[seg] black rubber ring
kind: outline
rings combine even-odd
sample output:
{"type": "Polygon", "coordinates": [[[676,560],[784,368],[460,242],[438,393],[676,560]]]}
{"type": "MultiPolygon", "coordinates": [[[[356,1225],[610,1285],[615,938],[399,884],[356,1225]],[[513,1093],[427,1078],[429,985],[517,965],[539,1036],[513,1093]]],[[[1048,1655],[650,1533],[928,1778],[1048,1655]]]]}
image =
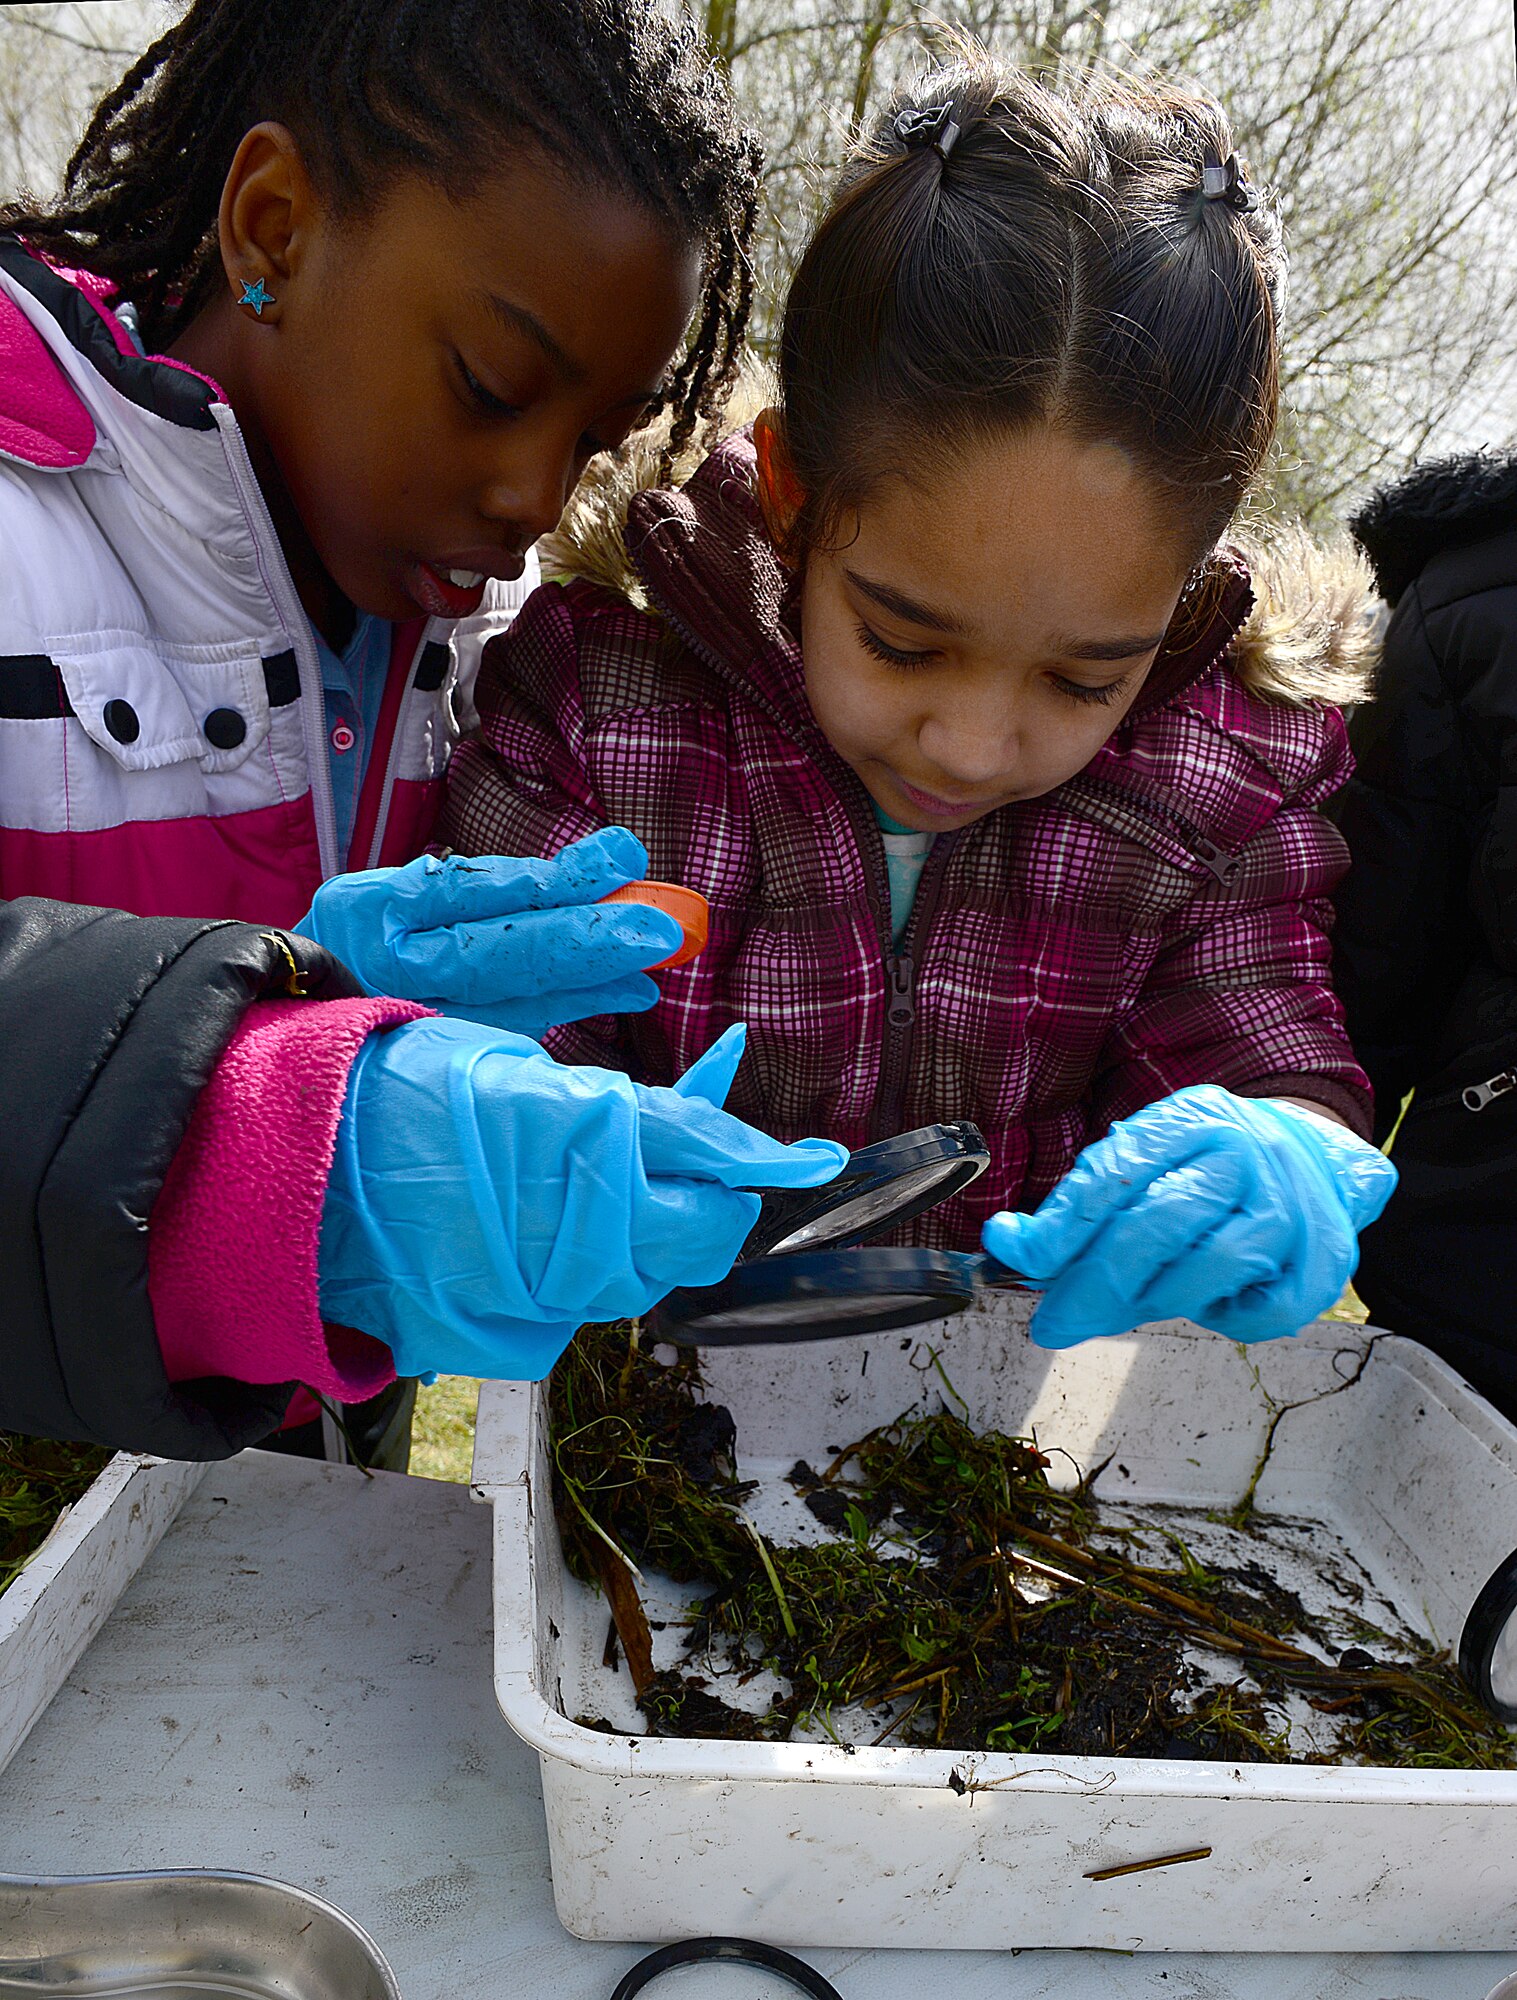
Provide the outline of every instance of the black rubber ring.
{"type": "Polygon", "coordinates": [[[707,1937],[682,1941],[657,1949],[633,1966],[616,1986],[610,2000],[630,2000],[656,1978],[672,1969],[695,1962],[712,1961],[750,1964],[774,1972],[816,2000],[842,2000],[835,1987],[814,1968],[787,1951],[756,1941],[730,1937],[707,1937]]]}
{"type": "Polygon", "coordinates": [[[1496,1648],[1505,1628],[1517,1612],[1517,1551],[1513,1551],[1489,1578],[1470,1609],[1457,1647],[1460,1673],[1485,1706],[1496,1717],[1506,1724],[1517,1724],[1517,1707],[1500,1699],[1493,1686],[1491,1676],[1496,1648]]]}

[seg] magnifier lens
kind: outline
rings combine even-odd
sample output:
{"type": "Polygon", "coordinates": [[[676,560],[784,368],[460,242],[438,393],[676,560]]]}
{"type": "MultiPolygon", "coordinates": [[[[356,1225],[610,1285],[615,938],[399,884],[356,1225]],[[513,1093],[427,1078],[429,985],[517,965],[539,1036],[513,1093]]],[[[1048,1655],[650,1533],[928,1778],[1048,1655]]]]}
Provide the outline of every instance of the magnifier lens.
{"type": "Polygon", "coordinates": [[[800,1251],[852,1245],[910,1219],[960,1191],[986,1169],[990,1158],[981,1132],[969,1121],[950,1121],[869,1145],[853,1153],[836,1180],[817,1189],[776,1192],[764,1196],[763,1210],[745,1246],[743,1262],[800,1251]]]}
{"type": "Polygon", "coordinates": [[[767,1254],[779,1254],[868,1235],[885,1228],[922,1195],[963,1172],[962,1161],[945,1160],[911,1170],[878,1186],[864,1188],[846,1197],[824,1215],[812,1218],[771,1245],[767,1254]]]}
{"type": "Polygon", "coordinates": [[[869,1248],[802,1252],[741,1265],[717,1286],[673,1292],[653,1313],[652,1337],[685,1346],[786,1344],[886,1332],[941,1318],[965,1309],[974,1294],[973,1258],[963,1253],[869,1248]]]}

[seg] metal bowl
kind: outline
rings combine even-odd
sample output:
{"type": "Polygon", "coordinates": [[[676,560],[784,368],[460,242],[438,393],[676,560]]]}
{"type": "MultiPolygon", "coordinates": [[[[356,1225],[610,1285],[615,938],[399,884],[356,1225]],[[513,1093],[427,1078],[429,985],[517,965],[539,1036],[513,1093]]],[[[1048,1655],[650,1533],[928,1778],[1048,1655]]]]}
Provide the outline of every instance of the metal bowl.
{"type": "Polygon", "coordinates": [[[178,1871],[32,1879],[0,1875],[0,2000],[210,2000],[400,2000],[399,1988],[379,1949],[360,1927],[335,1906],[292,1886],[250,1874],[178,1871]]]}

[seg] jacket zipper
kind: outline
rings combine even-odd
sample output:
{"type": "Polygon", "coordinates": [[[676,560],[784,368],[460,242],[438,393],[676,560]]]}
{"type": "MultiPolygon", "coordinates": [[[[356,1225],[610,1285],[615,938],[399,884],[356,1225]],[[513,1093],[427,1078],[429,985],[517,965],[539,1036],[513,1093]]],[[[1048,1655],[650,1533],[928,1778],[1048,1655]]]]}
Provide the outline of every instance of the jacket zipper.
{"type": "MultiPolygon", "coordinates": [[[[338,853],[335,809],[327,751],[325,693],[310,622],[299,602],[241,434],[235,423],[222,431],[239,495],[249,516],[260,561],[260,572],[282,622],[293,641],[302,688],[302,724],[318,834],[318,846],[323,880],[343,871],[350,864],[347,856],[338,853]],[[264,534],[275,553],[274,563],[263,563],[264,534]]],[[[386,831],[401,738],[404,704],[402,700],[388,744],[380,799],[366,867],[376,867],[386,831]]],[[[428,619],[405,671],[408,681],[426,645],[441,632],[445,640],[448,620],[428,619]]]]}
{"type": "MultiPolygon", "coordinates": [[[[914,1034],[916,973],[921,950],[936,909],[949,857],[958,837],[957,831],[936,837],[924,867],[900,950],[895,949],[892,933],[888,872],[881,835],[865,788],[850,767],[819,737],[822,762],[831,761],[838,795],[848,817],[878,915],[886,986],[885,1035],[879,1076],[867,1127],[871,1139],[894,1135],[905,1093],[914,1034]]],[[[718,653],[689,629],[639,570],[650,605],[724,683],[729,679],[729,668],[718,653]]],[[[759,691],[744,685],[744,694],[766,710],[787,734],[793,733],[784,715],[759,691]]]]}
{"type": "Polygon", "coordinates": [[[1466,1111],[1479,1114],[1499,1099],[1517,1090],[1517,1066],[1499,1072],[1476,1084],[1446,1088],[1430,1096],[1418,1095],[1415,1105],[1426,1111],[1452,1106],[1458,1101],[1466,1111]]]}
{"type": "Polygon", "coordinates": [[[1222,887],[1229,887],[1236,881],[1243,864],[1239,855],[1218,845],[1175,808],[1149,795],[1133,791],[1110,780],[1079,776],[1060,788],[1065,795],[1077,799],[1082,792],[1094,792],[1114,797],[1139,816],[1145,815],[1173,829],[1183,845],[1200,860],[1205,868],[1222,887]]]}
{"type": "Polygon", "coordinates": [[[1509,1069],[1491,1077],[1481,1083],[1464,1088],[1459,1095],[1465,1108],[1472,1113],[1482,1112],[1493,1101],[1517,1089],[1517,1071],[1509,1069]]]}
{"type": "Polygon", "coordinates": [[[879,828],[870,815],[869,840],[859,842],[868,872],[883,879],[882,932],[886,978],[886,1022],[878,1085],[868,1127],[871,1140],[895,1136],[898,1131],[909,1077],[916,1016],[916,973],[938,903],[957,831],[937,836],[925,864],[899,950],[892,937],[888,875],[879,828]]]}
{"type": "Polygon", "coordinates": [[[916,978],[922,950],[939,902],[948,861],[959,836],[957,830],[935,837],[922,872],[899,950],[894,943],[888,869],[882,836],[866,790],[849,767],[839,761],[839,797],[848,816],[878,916],[885,980],[885,1025],[879,1075],[867,1125],[869,1141],[897,1135],[909,1074],[916,1015],[916,978]]]}
{"type": "Polygon", "coordinates": [[[298,597],[240,431],[229,410],[225,420],[217,418],[232,477],[249,524],[262,580],[295,653],[302,693],[302,726],[318,840],[318,855],[323,880],[341,871],[344,858],[338,854],[334,800],[327,757],[324,695],[313,630],[298,597]]]}

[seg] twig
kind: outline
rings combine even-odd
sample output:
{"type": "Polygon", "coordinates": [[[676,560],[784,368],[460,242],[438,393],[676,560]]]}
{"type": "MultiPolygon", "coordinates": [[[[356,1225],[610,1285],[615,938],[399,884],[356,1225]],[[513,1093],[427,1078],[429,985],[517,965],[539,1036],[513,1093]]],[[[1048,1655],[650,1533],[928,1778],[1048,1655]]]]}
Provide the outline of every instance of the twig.
{"type": "Polygon", "coordinates": [[[1245,1641],[1261,1651],[1317,1667],[1325,1665],[1319,1657],[1228,1614],[1215,1611],[1195,1599],[1159,1583],[1140,1567],[1110,1554],[1099,1558],[1047,1535],[1019,1524],[1017,1534],[1083,1568],[1112,1570],[1134,1588],[1180,1610],[1195,1621],[1245,1641]]]}
{"type": "Polygon", "coordinates": [[[1138,1873],[1209,1858],[1213,1851],[1210,1845],[1137,1862],[1129,1863],[1092,1871],[1085,1871],[1084,1879],[1100,1882],[1138,1873]]]}
{"type": "Polygon", "coordinates": [[[878,1735],[872,1741],[870,1747],[880,1747],[904,1723],[910,1720],[921,1705],[920,1698],[911,1707],[903,1711],[878,1735]]]}
{"type": "Polygon", "coordinates": [[[601,1558],[597,1566],[600,1581],[611,1610],[611,1616],[625,1656],[636,1694],[641,1697],[652,1684],[655,1676],[652,1658],[651,1633],[635,1582],[622,1562],[601,1558]]]}

